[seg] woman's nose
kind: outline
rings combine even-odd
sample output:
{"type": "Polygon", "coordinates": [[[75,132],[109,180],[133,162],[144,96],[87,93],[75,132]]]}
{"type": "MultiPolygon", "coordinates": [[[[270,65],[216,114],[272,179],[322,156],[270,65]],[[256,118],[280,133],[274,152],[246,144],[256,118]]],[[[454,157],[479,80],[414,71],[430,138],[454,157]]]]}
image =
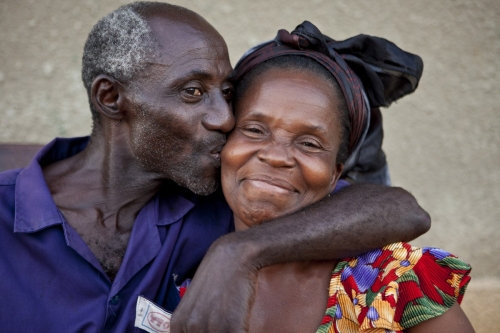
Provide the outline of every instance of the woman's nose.
{"type": "Polygon", "coordinates": [[[227,133],[232,130],[235,124],[235,120],[230,104],[224,97],[222,94],[216,94],[211,102],[208,110],[202,121],[204,127],[209,130],[215,131],[219,131],[223,133],[227,133]]]}
{"type": "Polygon", "coordinates": [[[290,144],[282,142],[270,142],[267,146],[259,150],[257,157],[262,161],[274,167],[287,167],[289,168],[295,166],[295,160],[291,150],[293,149],[290,144]]]}

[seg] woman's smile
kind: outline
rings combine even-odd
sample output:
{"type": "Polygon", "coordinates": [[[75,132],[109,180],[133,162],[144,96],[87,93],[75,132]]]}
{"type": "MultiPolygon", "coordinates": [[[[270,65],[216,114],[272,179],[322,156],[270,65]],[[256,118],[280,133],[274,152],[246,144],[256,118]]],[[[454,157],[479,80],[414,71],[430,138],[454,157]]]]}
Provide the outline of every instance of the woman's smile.
{"type": "Polygon", "coordinates": [[[242,180],[241,186],[245,186],[249,189],[246,190],[252,190],[274,194],[289,195],[298,192],[288,181],[280,179],[267,176],[259,175],[255,175],[248,178],[242,180]]]}
{"type": "Polygon", "coordinates": [[[277,183],[267,181],[259,180],[247,180],[251,187],[252,186],[264,192],[270,192],[284,194],[289,194],[292,192],[291,190],[278,185],[275,184],[277,183]]]}

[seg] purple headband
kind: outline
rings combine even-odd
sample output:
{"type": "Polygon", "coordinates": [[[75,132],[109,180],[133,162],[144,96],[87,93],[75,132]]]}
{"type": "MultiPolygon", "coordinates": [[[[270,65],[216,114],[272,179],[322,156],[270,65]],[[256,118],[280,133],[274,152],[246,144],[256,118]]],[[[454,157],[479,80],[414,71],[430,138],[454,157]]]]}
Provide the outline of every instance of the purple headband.
{"type": "Polygon", "coordinates": [[[389,106],[391,102],[415,90],[422,73],[423,67],[422,60],[417,56],[401,50],[394,44],[384,39],[365,35],[359,35],[344,41],[335,41],[329,37],[322,34],[318,28],[308,21],[305,21],[290,33],[285,30],[279,30],[275,39],[252,48],[240,59],[235,68],[236,72],[235,81],[239,81],[255,67],[268,60],[285,55],[298,55],[312,58],[328,70],[334,77],[338,83],[345,98],[348,109],[351,126],[351,134],[348,147],[350,158],[346,163],[355,164],[359,150],[368,129],[370,118],[370,108],[382,106],[389,106]]]}

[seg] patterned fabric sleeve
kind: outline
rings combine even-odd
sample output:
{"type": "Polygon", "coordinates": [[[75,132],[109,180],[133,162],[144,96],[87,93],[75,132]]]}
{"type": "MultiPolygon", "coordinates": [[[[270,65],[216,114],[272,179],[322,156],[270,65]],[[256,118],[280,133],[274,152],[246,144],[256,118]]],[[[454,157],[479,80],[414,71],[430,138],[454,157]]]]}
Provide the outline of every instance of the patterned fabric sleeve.
{"type": "Polygon", "coordinates": [[[332,275],[329,291],[328,307],[318,333],[329,332],[347,333],[368,332],[372,333],[401,332],[405,329],[442,314],[457,301],[460,303],[469,280],[470,266],[447,252],[434,248],[417,248],[405,243],[395,243],[357,257],[344,260],[337,265],[332,275]]]}
{"type": "Polygon", "coordinates": [[[451,254],[443,250],[435,248],[422,248],[422,256],[412,269],[400,277],[397,281],[399,285],[399,297],[395,315],[395,320],[405,329],[416,325],[424,321],[441,315],[445,312],[456,302],[461,303],[467,286],[470,280],[470,266],[451,254]]]}

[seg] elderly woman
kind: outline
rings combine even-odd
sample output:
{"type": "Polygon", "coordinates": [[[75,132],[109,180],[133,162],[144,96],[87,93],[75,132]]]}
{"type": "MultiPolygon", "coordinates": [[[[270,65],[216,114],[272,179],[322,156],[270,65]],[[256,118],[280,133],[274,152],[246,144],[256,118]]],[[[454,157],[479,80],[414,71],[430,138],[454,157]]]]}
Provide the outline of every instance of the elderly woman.
{"type": "MultiPolygon", "coordinates": [[[[258,46],[245,55],[236,66],[238,85],[234,102],[236,125],[222,152],[222,185],[225,197],[233,211],[236,231],[242,230],[300,209],[320,200],[339,187],[339,179],[347,167],[353,166],[370,126],[370,107],[383,106],[415,89],[418,81],[411,74],[411,65],[421,69],[420,59],[399,49],[392,43],[375,37],[359,36],[345,42],[336,42],[325,36],[313,25],[306,21],[290,34],[281,29],[275,40],[258,46]]],[[[354,258],[332,261],[296,262],[264,268],[258,273],[256,295],[249,321],[249,332],[474,332],[459,305],[469,279],[470,266],[445,251],[433,248],[417,248],[405,243],[396,243],[354,258]]]]}

